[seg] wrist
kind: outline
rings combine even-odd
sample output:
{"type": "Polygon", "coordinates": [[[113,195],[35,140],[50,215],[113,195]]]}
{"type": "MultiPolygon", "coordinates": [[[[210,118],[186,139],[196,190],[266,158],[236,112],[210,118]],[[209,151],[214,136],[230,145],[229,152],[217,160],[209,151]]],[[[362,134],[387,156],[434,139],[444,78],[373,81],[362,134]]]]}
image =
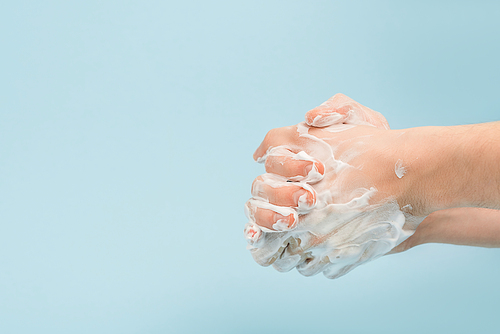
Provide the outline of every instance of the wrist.
{"type": "Polygon", "coordinates": [[[404,144],[403,161],[406,161],[407,176],[405,185],[407,196],[406,200],[412,207],[412,214],[418,216],[426,216],[435,211],[450,208],[469,205],[468,187],[465,181],[470,173],[469,158],[465,147],[466,140],[464,135],[467,130],[462,126],[438,127],[433,126],[408,129],[401,137],[404,144]]]}

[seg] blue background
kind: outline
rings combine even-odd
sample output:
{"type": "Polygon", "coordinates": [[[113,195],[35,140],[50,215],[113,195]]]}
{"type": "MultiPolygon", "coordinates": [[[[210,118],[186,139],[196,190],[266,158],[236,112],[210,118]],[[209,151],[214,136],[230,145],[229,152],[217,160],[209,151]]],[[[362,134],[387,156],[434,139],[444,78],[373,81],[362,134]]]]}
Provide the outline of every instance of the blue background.
{"type": "Polygon", "coordinates": [[[483,333],[498,330],[500,250],[442,245],[424,245],[398,255],[388,256],[361,267],[336,281],[319,276],[304,278],[295,271],[284,274],[256,265],[245,248],[243,203],[250,197],[250,183],[264,168],[252,161],[252,153],[269,129],[299,123],[306,112],[339,91],[384,114],[393,128],[487,122],[500,119],[500,41],[500,3],[492,1],[308,1],[196,1],[4,1],[0,16],[0,333],[13,333],[483,333]]]}

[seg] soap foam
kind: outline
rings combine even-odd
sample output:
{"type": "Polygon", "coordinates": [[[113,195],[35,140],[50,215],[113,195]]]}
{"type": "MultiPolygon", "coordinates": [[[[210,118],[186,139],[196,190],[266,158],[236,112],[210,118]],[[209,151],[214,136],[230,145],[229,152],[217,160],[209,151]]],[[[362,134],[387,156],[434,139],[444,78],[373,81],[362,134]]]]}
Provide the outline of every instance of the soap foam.
{"type": "Polygon", "coordinates": [[[406,173],[407,170],[406,167],[403,166],[403,161],[400,159],[398,159],[395,165],[395,173],[398,178],[402,178],[406,173]]]}
{"type": "MultiPolygon", "coordinates": [[[[332,148],[327,142],[309,133],[309,127],[303,122],[297,125],[299,136],[311,139],[315,145],[309,148],[311,155],[303,152],[294,155],[295,159],[313,161],[313,156],[325,164],[324,180],[312,185],[307,183],[309,178],[296,179],[288,185],[300,186],[316,195],[316,203],[312,206],[304,206],[305,198],[299,199],[299,208],[293,208],[276,206],[257,196],[247,202],[246,211],[249,222],[245,227],[245,236],[248,242],[248,247],[255,261],[263,266],[273,265],[276,270],[283,272],[296,268],[302,275],[309,276],[322,272],[327,278],[336,278],[344,275],[356,267],[384,255],[412,235],[416,227],[424,219],[415,217],[407,212],[402,212],[397,202],[389,197],[384,203],[371,204],[370,200],[379,192],[373,187],[359,187],[347,195],[342,185],[342,174],[348,177],[355,168],[344,161],[335,159],[332,148]],[[266,208],[285,216],[293,215],[296,223],[291,229],[279,222],[274,225],[273,230],[257,225],[253,215],[254,208],[266,208]]],[[[287,180],[283,177],[271,174],[264,174],[254,187],[260,187],[264,184],[274,187],[286,186],[287,180]]],[[[294,154],[287,146],[271,148],[262,159],[273,154],[294,154]]],[[[325,128],[329,132],[345,131],[350,128],[342,124],[325,128]]],[[[258,189],[253,189],[252,193],[258,193],[258,189]]],[[[350,151],[349,155],[356,154],[350,151]]]]}
{"type": "Polygon", "coordinates": [[[264,162],[268,157],[275,156],[284,157],[288,157],[294,160],[301,161],[306,161],[311,162],[313,167],[306,176],[299,175],[288,178],[289,180],[294,181],[306,181],[309,183],[315,183],[320,181],[324,176],[319,172],[315,163],[316,160],[305,152],[301,151],[297,153],[292,152],[290,148],[286,146],[280,146],[278,147],[271,147],[266,153],[263,157],[258,158],[257,162],[264,162]]]}

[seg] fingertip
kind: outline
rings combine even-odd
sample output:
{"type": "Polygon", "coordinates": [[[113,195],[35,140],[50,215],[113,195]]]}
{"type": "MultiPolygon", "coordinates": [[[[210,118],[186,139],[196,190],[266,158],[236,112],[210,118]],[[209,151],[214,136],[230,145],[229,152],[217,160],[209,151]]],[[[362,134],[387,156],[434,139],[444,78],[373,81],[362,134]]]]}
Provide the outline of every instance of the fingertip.
{"type": "Polygon", "coordinates": [[[259,151],[258,153],[259,149],[258,149],[253,153],[253,157],[254,161],[258,161],[258,160],[260,156],[259,151]]]}
{"type": "Polygon", "coordinates": [[[265,161],[267,150],[268,152],[269,146],[268,141],[270,134],[272,130],[266,134],[266,135],[264,139],[256,150],[253,155],[253,158],[256,162],[261,163],[265,161]]]}
{"type": "Polygon", "coordinates": [[[350,99],[342,94],[338,93],[323,103],[321,105],[310,110],[306,113],[305,118],[306,123],[310,126],[317,127],[324,127],[341,123],[345,120],[346,114],[344,110],[340,107],[342,103],[350,99]]]}
{"type": "Polygon", "coordinates": [[[305,176],[309,176],[308,175],[314,167],[316,170],[316,171],[322,175],[324,175],[324,166],[321,162],[317,161],[313,161],[315,162],[310,163],[305,166],[305,176]]]}
{"type": "Polygon", "coordinates": [[[263,180],[262,176],[259,176],[253,180],[251,187],[251,192],[253,195],[258,193],[258,188],[263,181],[263,180]]]}
{"type": "Polygon", "coordinates": [[[257,245],[257,244],[261,239],[263,235],[261,228],[256,224],[254,223],[248,223],[245,225],[244,232],[245,238],[250,245],[258,246],[257,245]]]}
{"type": "Polygon", "coordinates": [[[299,214],[306,214],[310,212],[316,205],[316,196],[315,192],[312,188],[307,186],[303,186],[303,189],[298,191],[294,194],[294,200],[296,203],[296,209],[299,214]]]}
{"type": "Polygon", "coordinates": [[[283,207],[272,204],[266,201],[260,200],[257,198],[252,198],[246,202],[245,213],[250,222],[256,224],[264,229],[268,229],[271,231],[284,231],[295,227],[298,219],[298,213],[293,207],[283,207]]]}
{"type": "Polygon", "coordinates": [[[314,118],[310,117],[306,121],[306,122],[309,126],[314,127],[320,128],[342,123],[346,116],[335,111],[324,111],[323,113],[319,114],[317,114],[314,118]]]}
{"type": "Polygon", "coordinates": [[[312,126],[314,122],[314,120],[319,114],[319,106],[308,111],[305,115],[305,120],[307,125],[312,126]]]}
{"type": "Polygon", "coordinates": [[[305,179],[307,183],[313,184],[318,182],[322,180],[324,176],[325,169],[323,164],[322,163],[318,161],[314,161],[314,162],[307,165],[305,169],[305,179]]]}
{"type": "Polygon", "coordinates": [[[274,213],[274,222],[275,222],[272,226],[273,229],[277,231],[284,231],[292,229],[296,226],[296,222],[295,218],[293,214],[287,215],[289,216],[284,216],[278,213],[274,213]]]}
{"type": "Polygon", "coordinates": [[[266,153],[267,151],[262,148],[262,143],[261,146],[254,152],[253,157],[254,161],[258,162],[259,163],[264,163],[266,159],[266,153]]]}
{"type": "Polygon", "coordinates": [[[323,163],[322,163],[318,161],[316,161],[315,163],[314,161],[314,166],[315,166],[319,174],[320,173],[323,177],[324,175],[324,171],[325,173],[324,168],[325,170],[323,163]]]}
{"type": "Polygon", "coordinates": [[[274,145],[271,143],[276,142],[276,138],[280,138],[280,129],[271,129],[266,135],[264,139],[254,153],[253,157],[255,161],[261,163],[265,162],[266,156],[267,158],[267,153],[272,149],[274,145]]]}

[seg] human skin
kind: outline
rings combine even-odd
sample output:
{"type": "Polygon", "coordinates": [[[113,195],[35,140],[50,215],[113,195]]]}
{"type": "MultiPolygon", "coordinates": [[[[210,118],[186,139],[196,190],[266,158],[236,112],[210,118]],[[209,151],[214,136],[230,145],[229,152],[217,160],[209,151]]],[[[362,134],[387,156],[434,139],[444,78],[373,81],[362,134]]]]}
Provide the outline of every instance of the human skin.
{"type": "MultiPolygon", "coordinates": [[[[500,122],[482,124],[442,127],[425,127],[400,130],[390,130],[383,116],[341,94],[337,94],[327,102],[306,114],[306,121],[311,127],[309,132],[336,144],[336,154],[342,155],[355,145],[360,153],[349,162],[362,171],[363,182],[371,183],[378,191],[378,196],[371,201],[383,201],[389,198],[395,199],[401,208],[411,204],[405,210],[411,215],[424,218],[428,216],[420,225],[413,236],[395,248],[392,252],[399,252],[424,243],[435,242],[490,247],[498,247],[500,238],[500,210],[476,209],[468,207],[500,209],[500,122]],[[329,133],[320,128],[336,123],[353,124],[351,128],[335,133],[329,133]],[[400,159],[407,171],[401,179],[394,174],[394,165],[400,159]],[[348,115],[354,110],[357,114],[355,121],[348,115]],[[369,135],[370,141],[362,140],[369,135]]],[[[297,136],[295,126],[271,130],[253,156],[257,159],[263,157],[270,147],[288,145],[297,151],[305,147],[304,139],[297,136]]],[[[306,175],[314,163],[321,173],[322,164],[320,160],[313,162],[274,157],[266,160],[266,172],[289,177],[306,175]]],[[[277,206],[294,207],[298,205],[297,199],[304,193],[304,189],[290,185],[284,188],[260,187],[260,196],[277,206]]],[[[293,217],[281,217],[271,210],[257,209],[255,213],[256,224],[271,229],[277,219],[287,218],[290,226],[294,225],[293,217]]],[[[330,178],[319,182],[333,182],[330,178]]],[[[314,196],[307,194],[308,199],[314,196]]]]}
{"type": "Polygon", "coordinates": [[[398,253],[408,250],[416,246],[429,243],[439,243],[483,247],[492,248],[496,248],[500,247],[500,210],[487,209],[481,208],[452,208],[454,209],[441,210],[434,212],[427,217],[422,222],[417,228],[414,234],[402,243],[394,248],[389,254],[398,253]]]}

